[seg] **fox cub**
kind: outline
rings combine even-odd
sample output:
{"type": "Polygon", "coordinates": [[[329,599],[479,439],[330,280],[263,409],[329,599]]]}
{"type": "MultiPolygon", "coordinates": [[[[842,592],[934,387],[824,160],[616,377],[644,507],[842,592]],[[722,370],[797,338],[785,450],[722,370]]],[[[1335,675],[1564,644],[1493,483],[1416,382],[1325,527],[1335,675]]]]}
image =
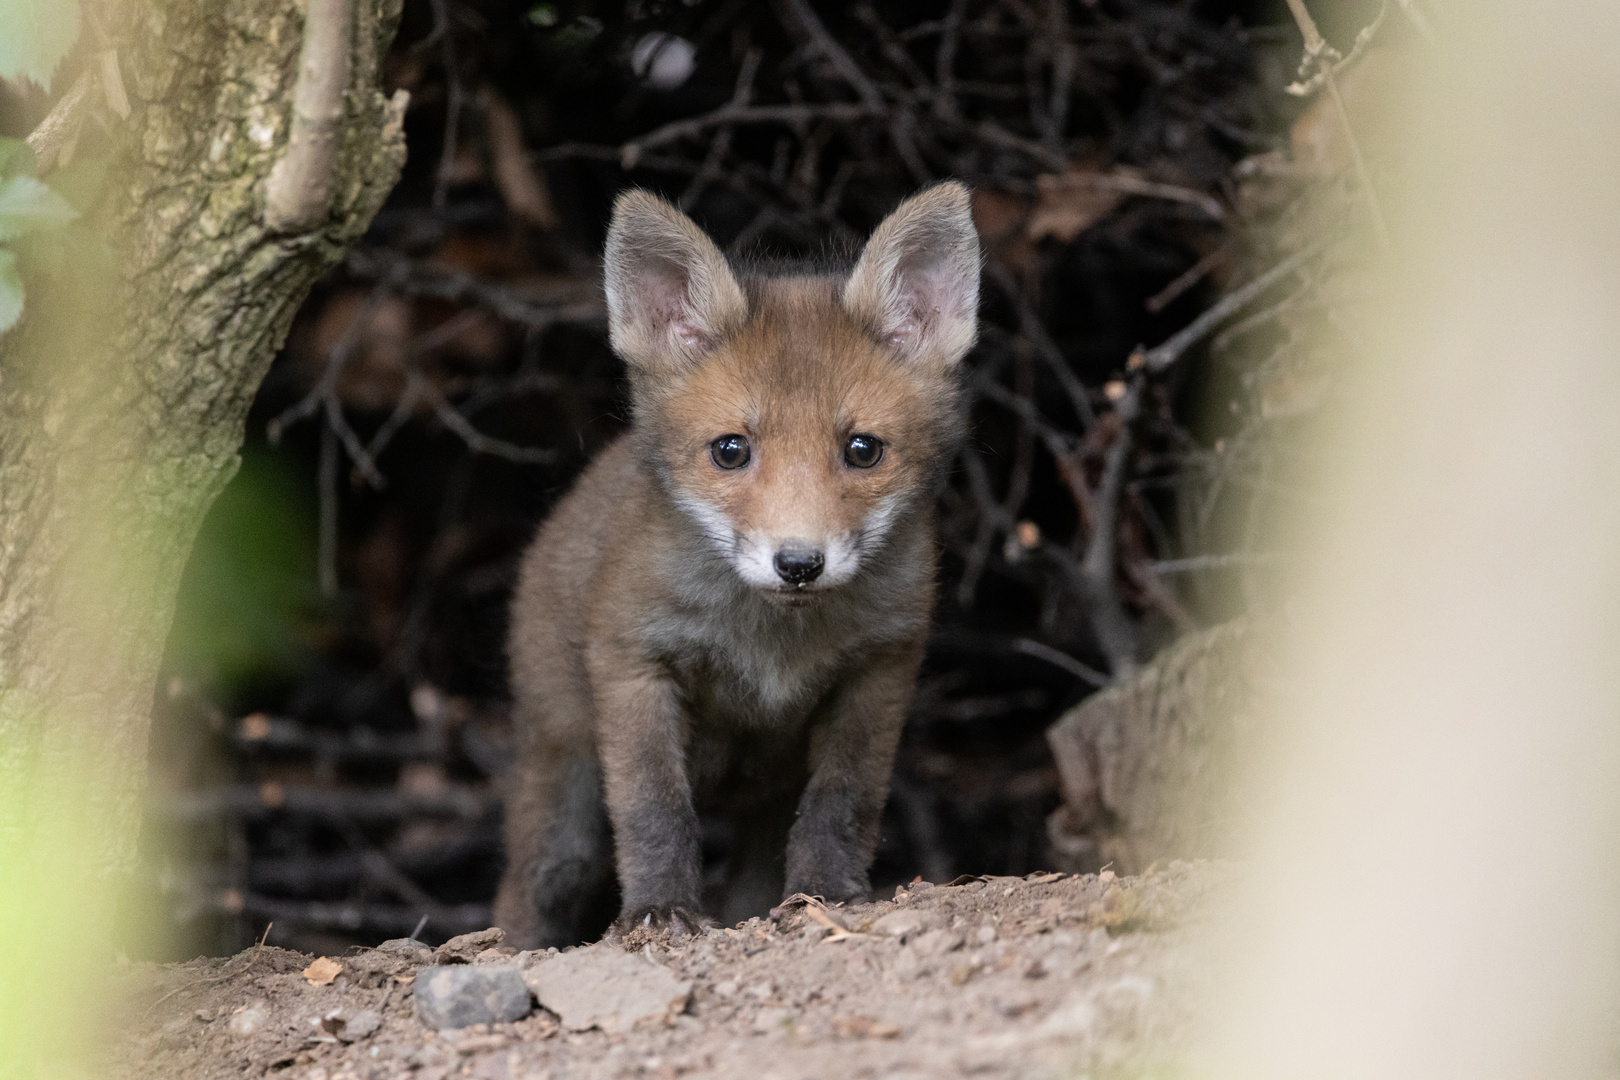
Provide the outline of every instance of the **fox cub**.
{"type": "Polygon", "coordinates": [[[605,274],[611,343],[630,368],[632,428],[594,461],[540,532],[524,559],[512,611],[510,660],[519,748],[507,804],[507,864],[495,917],[521,947],[580,942],[586,913],[610,894],[615,868],[622,898],[617,931],[643,925],[686,934],[703,924],[699,810],[727,816],[735,828],[721,914],[728,922],[758,914],[796,891],[841,901],[864,894],[898,740],[930,624],[936,563],[932,499],[960,429],[956,368],[976,338],[980,253],[966,188],[949,182],[915,195],[882,222],[848,274],[740,275],[693,221],[654,195],[634,190],[617,199],[606,245],[605,274]]]}

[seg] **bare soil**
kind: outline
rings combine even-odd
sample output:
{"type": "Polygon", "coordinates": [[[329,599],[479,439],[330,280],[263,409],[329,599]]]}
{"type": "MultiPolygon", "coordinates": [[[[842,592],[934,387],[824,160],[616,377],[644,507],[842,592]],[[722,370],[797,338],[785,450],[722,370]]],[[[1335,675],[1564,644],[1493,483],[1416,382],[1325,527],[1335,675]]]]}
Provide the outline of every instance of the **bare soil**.
{"type": "Polygon", "coordinates": [[[102,1071],[118,1078],[323,1080],[674,1077],[802,1080],[850,1077],[1135,1075],[1170,1065],[1187,1045],[1208,970],[1204,917],[1232,872],[1218,864],[1177,862],[1138,877],[1037,875],[902,887],[894,900],[810,911],[802,907],[682,941],[638,940],[567,951],[628,949],[666,967],[691,992],[666,1013],[615,1031],[569,1031],[556,1013],[539,1007],[520,1021],[434,1032],[417,1017],[411,987],[423,968],[439,962],[506,963],[531,971],[555,954],[443,947],[436,952],[402,943],[336,958],[342,969],[327,985],[312,985],[332,963],[311,966],[317,957],[272,947],[251,949],[231,958],[129,967],[117,987],[123,1015],[108,1042],[102,1071]]]}

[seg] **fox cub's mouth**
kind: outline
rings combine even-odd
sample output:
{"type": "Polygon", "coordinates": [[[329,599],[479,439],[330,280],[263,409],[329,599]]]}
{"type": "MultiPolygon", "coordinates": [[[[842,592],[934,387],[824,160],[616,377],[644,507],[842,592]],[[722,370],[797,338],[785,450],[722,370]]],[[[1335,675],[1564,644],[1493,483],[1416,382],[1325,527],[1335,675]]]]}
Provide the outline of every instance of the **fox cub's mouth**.
{"type": "Polygon", "coordinates": [[[820,599],[819,594],[812,592],[798,592],[783,590],[771,590],[764,593],[775,606],[787,608],[804,608],[816,606],[820,599]]]}
{"type": "Polygon", "coordinates": [[[803,607],[815,605],[826,592],[830,591],[830,587],[823,585],[817,588],[808,582],[797,584],[785,584],[766,587],[757,590],[769,600],[780,606],[789,607],[803,607]]]}
{"type": "Polygon", "coordinates": [[[782,585],[771,585],[759,590],[774,599],[801,604],[813,604],[817,597],[835,587],[827,585],[824,580],[819,583],[810,583],[810,581],[799,581],[799,583],[782,583],[782,585]]]}

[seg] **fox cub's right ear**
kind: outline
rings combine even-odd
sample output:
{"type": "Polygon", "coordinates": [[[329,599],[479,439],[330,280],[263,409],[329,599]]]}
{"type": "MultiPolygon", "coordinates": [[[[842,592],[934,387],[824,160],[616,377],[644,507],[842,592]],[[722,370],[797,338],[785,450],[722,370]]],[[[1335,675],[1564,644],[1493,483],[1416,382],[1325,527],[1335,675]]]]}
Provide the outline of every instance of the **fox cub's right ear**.
{"type": "Polygon", "coordinates": [[[639,375],[678,370],[698,360],[747,319],[747,305],[742,291],[719,249],[691,219],[663,200],[647,191],[633,190],[618,196],[605,248],[605,285],[611,344],[639,375]]]}

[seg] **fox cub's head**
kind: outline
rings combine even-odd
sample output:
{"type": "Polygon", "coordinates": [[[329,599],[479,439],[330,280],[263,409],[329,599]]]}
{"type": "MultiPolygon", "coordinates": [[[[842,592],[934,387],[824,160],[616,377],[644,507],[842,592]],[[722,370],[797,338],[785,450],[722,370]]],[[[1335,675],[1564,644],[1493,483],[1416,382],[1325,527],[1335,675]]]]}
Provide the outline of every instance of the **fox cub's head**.
{"type": "Polygon", "coordinates": [[[878,227],[850,274],[738,278],[717,248],[689,218],[653,195],[635,190],[619,197],[606,244],[606,288],[612,343],[631,368],[638,445],[675,501],[747,583],[778,597],[802,596],[849,582],[895,526],[928,499],[957,424],[955,369],[975,340],[980,257],[966,188],[947,182],[907,200],[878,227]]]}

